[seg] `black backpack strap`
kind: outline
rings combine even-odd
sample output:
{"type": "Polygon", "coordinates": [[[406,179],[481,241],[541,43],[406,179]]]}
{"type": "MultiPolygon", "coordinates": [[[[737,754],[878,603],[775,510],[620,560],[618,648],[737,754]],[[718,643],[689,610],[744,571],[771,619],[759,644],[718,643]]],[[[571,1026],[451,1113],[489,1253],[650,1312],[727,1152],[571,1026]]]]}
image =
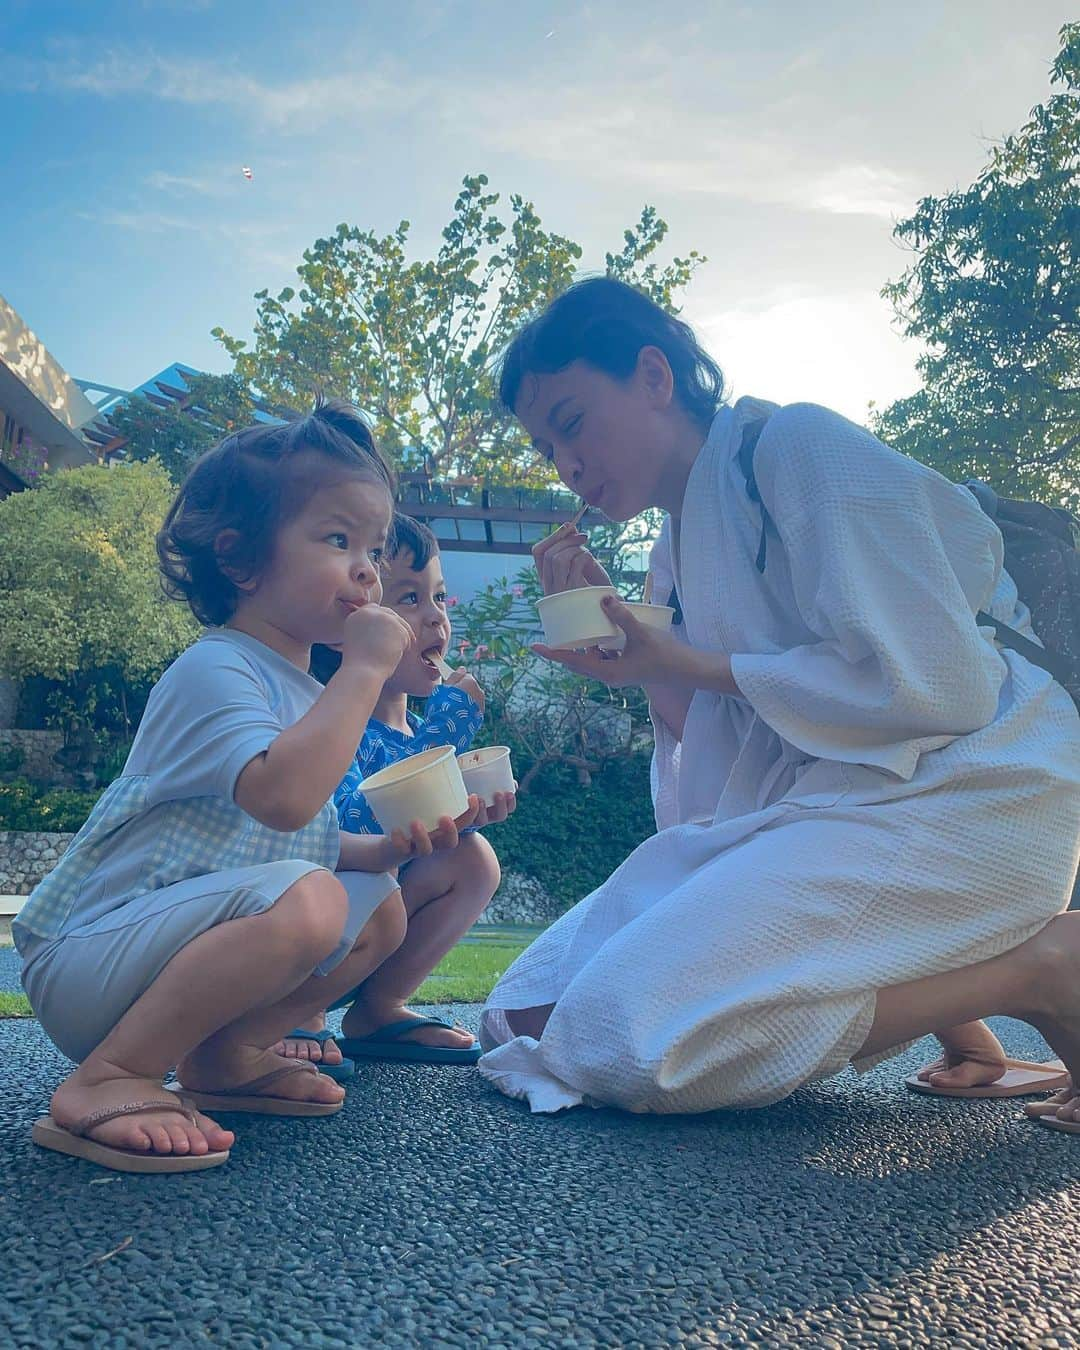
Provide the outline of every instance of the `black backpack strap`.
{"type": "Polygon", "coordinates": [[[768,417],[749,422],[745,425],[738,453],[739,463],[746,483],[747,493],[751,501],[760,504],[762,521],[758,553],[756,559],[756,567],[759,572],[764,573],[766,564],[767,532],[770,521],[768,513],[761,500],[754,471],[754,455],[757,443],[768,417]]]}
{"type": "Polygon", "coordinates": [[[983,611],[976,613],[976,621],[981,626],[991,626],[994,630],[997,641],[1003,646],[1016,651],[1036,666],[1046,671],[1061,684],[1068,686],[1071,678],[1071,672],[1067,662],[1056,654],[1032,641],[1009,626],[983,611]]]}

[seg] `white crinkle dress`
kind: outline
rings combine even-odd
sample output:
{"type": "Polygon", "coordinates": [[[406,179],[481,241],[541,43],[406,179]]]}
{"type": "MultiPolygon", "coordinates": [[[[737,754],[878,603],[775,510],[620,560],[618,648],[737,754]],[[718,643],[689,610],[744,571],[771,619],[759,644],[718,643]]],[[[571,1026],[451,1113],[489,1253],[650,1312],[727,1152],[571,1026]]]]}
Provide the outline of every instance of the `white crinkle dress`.
{"type": "Polygon", "coordinates": [[[765,1105],[848,1065],[868,1036],[878,989],[990,958],[1028,939],[1068,903],[1080,850],[1080,717],[1066,692],[1021,656],[998,648],[973,617],[980,609],[1023,629],[1028,617],[1003,566],[1002,538],[968,492],[828,410],[804,403],[779,409],[747,398],[720,410],[690,475],[680,522],[667,521],[652,557],[653,598],[664,603],[674,583],[685,617],[683,637],[698,648],[728,652],[742,698],[696,693],[679,743],[658,720],[652,784],[658,832],[522,954],[499,982],[481,1016],[482,1074],[500,1090],[546,1112],[583,1103],[647,1112],[686,1112],[765,1105]],[[771,411],[754,456],[758,488],[770,521],[764,574],[756,566],[762,519],[737,461],[744,422],[771,411]],[[541,1040],[512,1035],[504,1010],[555,1004],[541,1040]]]}

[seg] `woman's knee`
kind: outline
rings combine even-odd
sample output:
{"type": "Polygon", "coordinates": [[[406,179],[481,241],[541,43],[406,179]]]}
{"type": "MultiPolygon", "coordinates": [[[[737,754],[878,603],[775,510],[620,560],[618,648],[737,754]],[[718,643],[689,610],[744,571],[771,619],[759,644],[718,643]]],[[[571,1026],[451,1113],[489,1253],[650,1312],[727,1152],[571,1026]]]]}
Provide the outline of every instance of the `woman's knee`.
{"type": "Polygon", "coordinates": [[[344,888],[334,875],[320,868],[303,876],[283,893],[273,910],[287,923],[290,941],[314,959],[315,964],[333,951],[341,940],[348,914],[348,899],[344,888]]]}
{"type": "Polygon", "coordinates": [[[404,941],[407,929],[407,914],[400,890],[396,890],[376,908],[359,935],[353,951],[365,951],[381,962],[394,953],[404,941]]]}

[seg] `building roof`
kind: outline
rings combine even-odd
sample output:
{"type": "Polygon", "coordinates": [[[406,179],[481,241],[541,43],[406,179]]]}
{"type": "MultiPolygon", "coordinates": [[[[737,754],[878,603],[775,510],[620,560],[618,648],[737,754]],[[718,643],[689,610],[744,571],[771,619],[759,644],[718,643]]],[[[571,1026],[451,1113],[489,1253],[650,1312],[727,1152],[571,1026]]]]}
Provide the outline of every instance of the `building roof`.
{"type": "Polygon", "coordinates": [[[46,451],[50,467],[73,467],[95,461],[95,456],[82,431],[97,415],[96,408],[9,303],[0,295],[0,410],[12,417],[46,451]]]}

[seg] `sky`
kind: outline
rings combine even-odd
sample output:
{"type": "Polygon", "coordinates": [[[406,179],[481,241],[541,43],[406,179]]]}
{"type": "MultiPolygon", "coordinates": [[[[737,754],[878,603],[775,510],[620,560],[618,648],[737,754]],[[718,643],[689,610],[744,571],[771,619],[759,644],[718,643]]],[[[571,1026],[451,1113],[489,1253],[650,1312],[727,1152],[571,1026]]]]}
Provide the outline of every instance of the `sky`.
{"type": "Polygon", "coordinates": [[[6,131],[0,151],[0,290],[72,376],[130,389],[175,360],[215,372],[231,368],[211,329],[249,336],[258,290],[290,284],[304,249],[343,220],[384,234],[406,217],[418,256],[433,253],[463,176],[484,171],[495,190],[532,199],[546,227],[581,243],[583,269],[595,270],[648,203],[669,223],[671,252],[707,255],[684,297],[684,311],[724,370],[734,394],[822,402],[856,419],[916,389],[916,347],[897,333],[881,290],[910,260],[891,232],[922,196],[969,185],[996,139],[1016,129],[1048,92],[1048,71],[1069,6],[1049,0],[907,0],[901,5],[850,0],[552,3],[473,0],[264,0],[96,0],[96,4],[6,0],[0,18],[0,106],[6,131]]]}

